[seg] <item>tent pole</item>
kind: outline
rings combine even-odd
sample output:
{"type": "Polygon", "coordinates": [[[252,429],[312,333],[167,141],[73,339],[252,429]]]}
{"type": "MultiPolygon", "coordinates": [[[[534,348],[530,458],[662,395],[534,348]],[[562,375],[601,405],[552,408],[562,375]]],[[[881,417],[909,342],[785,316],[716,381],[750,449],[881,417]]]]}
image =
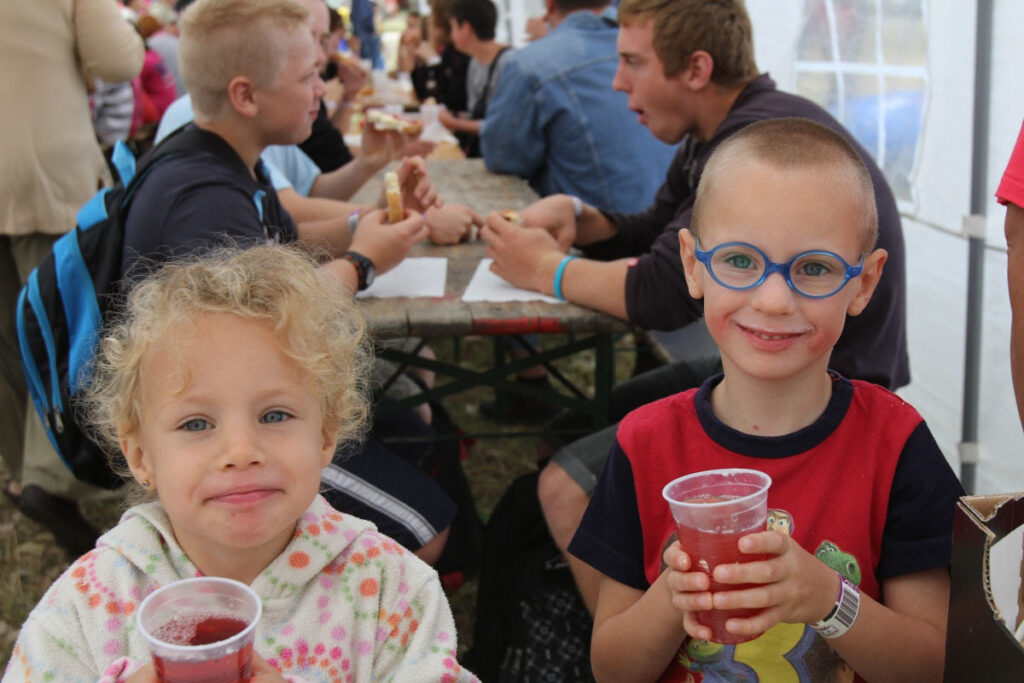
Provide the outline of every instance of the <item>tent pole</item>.
{"type": "Polygon", "coordinates": [[[960,479],[967,493],[975,493],[976,466],[979,460],[978,426],[983,298],[984,258],[987,227],[985,218],[988,188],[987,178],[993,5],[992,0],[977,0],[971,190],[970,214],[965,221],[965,230],[968,236],[968,274],[962,430],[959,451],[961,466],[960,479]]]}

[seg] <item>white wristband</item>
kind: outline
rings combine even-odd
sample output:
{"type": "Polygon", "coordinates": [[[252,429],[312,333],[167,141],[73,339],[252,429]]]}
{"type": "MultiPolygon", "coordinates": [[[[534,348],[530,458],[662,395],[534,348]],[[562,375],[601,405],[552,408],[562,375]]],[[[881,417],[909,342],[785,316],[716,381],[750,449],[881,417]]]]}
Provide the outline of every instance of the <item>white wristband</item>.
{"type": "Polygon", "coordinates": [[[835,605],[826,617],[812,626],[814,630],[825,639],[832,639],[840,637],[851,628],[859,612],[860,597],[859,590],[849,581],[837,572],[840,580],[839,590],[835,605]]]}
{"type": "Polygon", "coordinates": [[[580,217],[583,211],[583,202],[578,196],[570,195],[573,204],[575,217],[578,218],[580,217]]]}

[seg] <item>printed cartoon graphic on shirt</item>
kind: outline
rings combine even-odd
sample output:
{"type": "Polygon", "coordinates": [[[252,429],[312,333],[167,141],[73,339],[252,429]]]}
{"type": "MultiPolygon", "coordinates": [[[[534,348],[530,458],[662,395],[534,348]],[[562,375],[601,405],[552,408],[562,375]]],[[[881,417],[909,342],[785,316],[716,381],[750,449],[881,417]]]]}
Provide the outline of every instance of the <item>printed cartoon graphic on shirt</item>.
{"type": "MultiPolygon", "coordinates": [[[[779,623],[754,640],[734,645],[726,645],[686,637],[674,660],[661,677],[661,681],[704,683],[805,683],[824,681],[832,683],[852,683],[855,675],[852,669],[809,625],[801,624],[779,623]]],[[[832,540],[822,539],[814,553],[817,558],[855,584],[861,582],[861,571],[856,557],[851,553],[845,552],[832,540]]],[[[796,521],[787,510],[769,508],[765,527],[792,536],[796,521]]],[[[674,530],[662,546],[663,551],[678,538],[674,530]]]]}

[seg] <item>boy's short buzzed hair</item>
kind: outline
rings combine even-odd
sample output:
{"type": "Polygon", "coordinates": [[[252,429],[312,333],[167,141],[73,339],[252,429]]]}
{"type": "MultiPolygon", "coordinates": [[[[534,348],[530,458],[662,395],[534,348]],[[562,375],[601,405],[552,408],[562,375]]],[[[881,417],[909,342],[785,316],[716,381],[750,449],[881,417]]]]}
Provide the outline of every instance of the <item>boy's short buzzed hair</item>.
{"type": "Polygon", "coordinates": [[[872,178],[860,154],[844,137],[832,129],[808,119],[798,118],[775,118],[750,124],[728,138],[713,152],[702,173],[698,186],[691,221],[691,231],[699,237],[701,227],[712,209],[713,200],[722,194],[721,185],[728,182],[730,170],[752,161],[763,163],[780,170],[795,169],[812,169],[834,179],[835,183],[855,187],[863,199],[862,229],[859,243],[863,253],[869,252],[875,245],[878,233],[877,209],[872,178]]]}
{"type": "Polygon", "coordinates": [[[748,83],[758,75],[754,51],[751,21],[742,0],[622,0],[618,12],[619,25],[652,21],[652,38],[654,50],[662,62],[666,77],[675,76],[685,69],[693,53],[700,49],[709,53],[714,62],[711,81],[723,87],[732,87],[748,83]]]}
{"type": "Polygon", "coordinates": [[[198,116],[214,118],[221,115],[228,101],[228,85],[236,77],[245,76],[261,87],[271,88],[284,64],[289,44],[281,35],[308,29],[310,14],[306,7],[296,0],[196,0],[182,15],[179,21],[181,34],[179,52],[180,70],[194,110],[198,116]]]}
{"type": "Polygon", "coordinates": [[[478,39],[482,41],[489,41],[494,40],[497,21],[497,10],[492,0],[454,0],[451,6],[451,16],[458,24],[469,23],[478,39]]]}

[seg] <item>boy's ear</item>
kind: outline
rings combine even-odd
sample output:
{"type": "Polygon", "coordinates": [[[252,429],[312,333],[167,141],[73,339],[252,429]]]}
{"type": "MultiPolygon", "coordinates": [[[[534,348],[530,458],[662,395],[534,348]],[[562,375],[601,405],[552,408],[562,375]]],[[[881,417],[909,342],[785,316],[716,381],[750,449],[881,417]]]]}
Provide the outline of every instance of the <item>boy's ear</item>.
{"type": "Polygon", "coordinates": [[[849,284],[859,288],[850,303],[847,311],[848,315],[855,316],[860,314],[869,302],[882,274],[887,257],[887,252],[883,249],[876,249],[866,257],[861,276],[852,280],[849,284]]]}
{"type": "Polygon", "coordinates": [[[155,480],[136,431],[129,434],[122,434],[120,440],[121,450],[134,477],[140,484],[147,481],[149,490],[155,490],[155,480]]]}
{"type": "Polygon", "coordinates": [[[256,100],[255,86],[247,77],[241,76],[237,76],[228,83],[228,97],[233,109],[243,116],[254,119],[258,111],[258,106],[256,100]]]}
{"type": "Polygon", "coordinates": [[[703,89],[712,82],[712,78],[714,66],[714,59],[709,53],[703,50],[696,50],[690,57],[689,61],[686,67],[680,74],[684,82],[688,89],[694,92],[699,91],[703,89]]]}
{"type": "Polygon", "coordinates": [[[684,228],[679,230],[680,253],[686,281],[689,293],[693,298],[698,299],[703,298],[703,291],[702,284],[697,272],[699,265],[695,255],[695,248],[696,238],[689,229],[684,228]]]}

